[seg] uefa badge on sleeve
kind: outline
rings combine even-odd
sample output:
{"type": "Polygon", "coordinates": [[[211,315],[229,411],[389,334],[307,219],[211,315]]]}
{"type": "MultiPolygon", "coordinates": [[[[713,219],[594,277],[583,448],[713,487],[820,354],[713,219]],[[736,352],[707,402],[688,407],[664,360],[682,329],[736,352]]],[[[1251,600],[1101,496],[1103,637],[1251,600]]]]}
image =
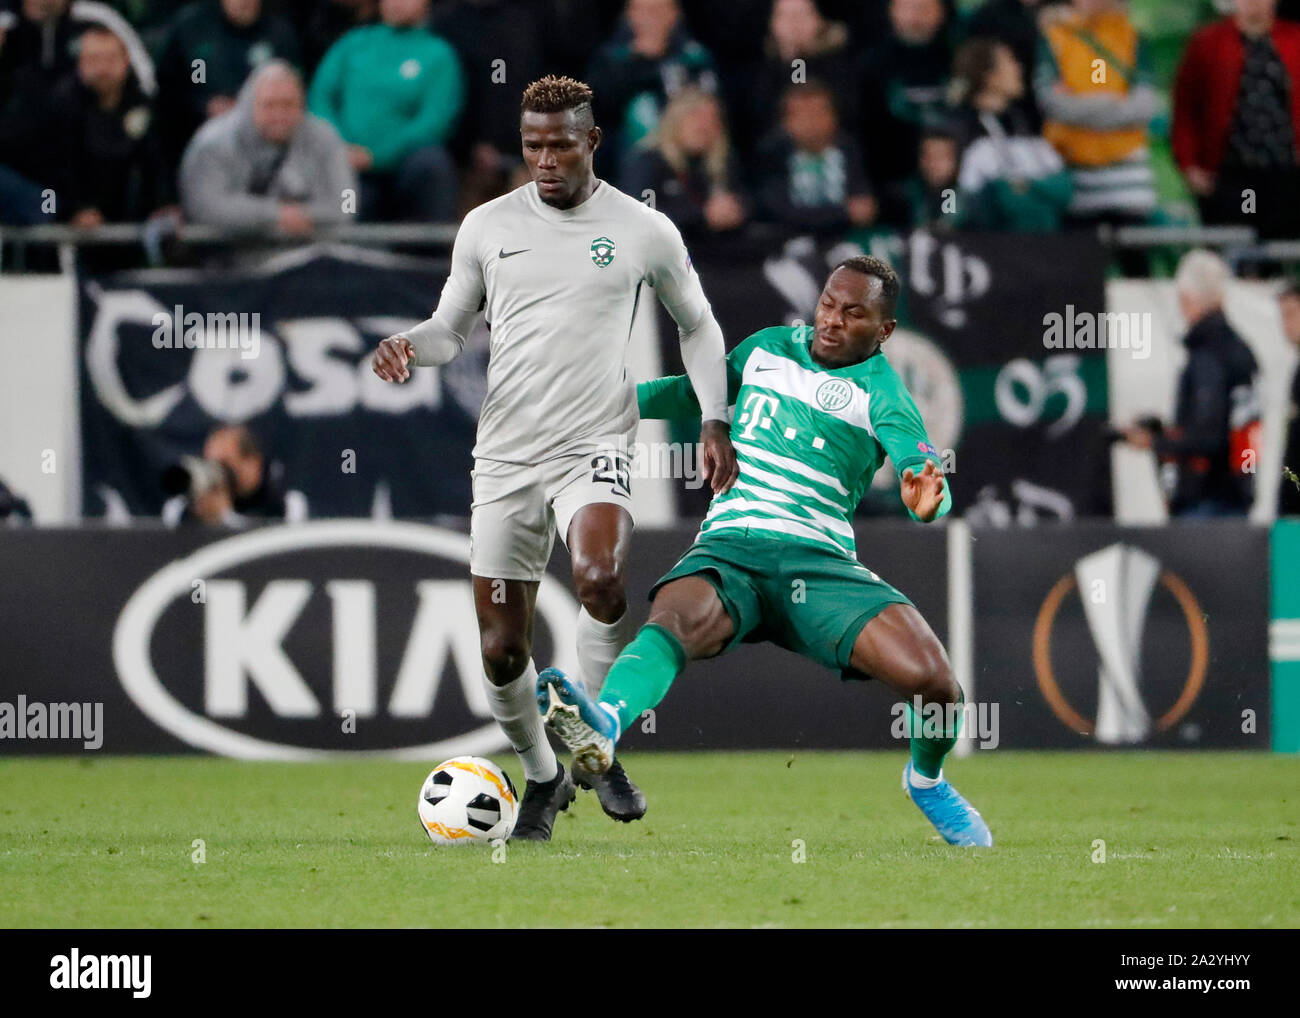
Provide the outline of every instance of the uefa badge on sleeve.
{"type": "Polygon", "coordinates": [[[614,259],[616,248],[615,243],[609,238],[602,236],[592,241],[590,250],[592,262],[598,267],[603,268],[608,266],[614,259]]]}

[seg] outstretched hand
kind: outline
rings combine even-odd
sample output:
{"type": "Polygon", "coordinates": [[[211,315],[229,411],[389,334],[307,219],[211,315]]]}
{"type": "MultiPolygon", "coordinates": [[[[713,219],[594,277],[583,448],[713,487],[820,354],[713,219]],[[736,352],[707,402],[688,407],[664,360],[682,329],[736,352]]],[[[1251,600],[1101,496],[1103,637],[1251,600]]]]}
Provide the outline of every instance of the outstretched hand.
{"type": "Polygon", "coordinates": [[[928,459],[919,475],[910,468],[904,469],[900,486],[902,500],[909,510],[921,521],[928,522],[934,519],[944,498],[946,482],[942,473],[934,461],[928,459]]]}

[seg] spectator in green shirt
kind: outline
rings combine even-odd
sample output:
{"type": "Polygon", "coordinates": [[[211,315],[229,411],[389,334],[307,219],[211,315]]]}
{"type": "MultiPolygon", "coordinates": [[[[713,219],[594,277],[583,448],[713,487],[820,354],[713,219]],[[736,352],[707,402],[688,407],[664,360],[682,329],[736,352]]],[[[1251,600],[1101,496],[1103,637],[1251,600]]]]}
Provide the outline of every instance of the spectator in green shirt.
{"type": "Polygon", "coordinates": [[[312,82],[307,103],[311,112],[332,122],[347,143],[351,165],[360,174],[362,219],[450,222],[455,218],[457,190],[456,169],[445,147],[464,105],[465,86],[458,58],[449,43],[426,28],[430,0],[380,0],[380,23],[347,31],[327,52],[312,82]]]}

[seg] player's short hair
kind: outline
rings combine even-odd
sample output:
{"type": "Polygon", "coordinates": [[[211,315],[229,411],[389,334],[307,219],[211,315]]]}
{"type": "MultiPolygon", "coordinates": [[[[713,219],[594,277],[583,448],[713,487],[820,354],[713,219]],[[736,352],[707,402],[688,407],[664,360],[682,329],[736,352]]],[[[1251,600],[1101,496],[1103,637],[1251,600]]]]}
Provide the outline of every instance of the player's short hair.
{"type": "Polygon", "coordinates": [[[1300,280],[1292,279],[1279,291],[1278,295],[1279,299],[1292,299],[1300,301],[1300,280]]]}
{"type": "Polygon", "coordinates": [[[521,117],[524,112],[547,113],[558,113],[572,111],[580,126],[586,129],[596,126],[592,110],[593,92],[588,84],[566,76],[548,75],[528,85],[523,94],[521,102],[521,117]]]}
{"type": "Polygon", "coordinates": [[[885,303],[886,313],[892,316],[901,287],[900,280],[894,269],[886,261],[874,256],[855,256],[843,260],[835,266],[835,270],[846,269],[879,279],[881,283],[881,296],[885,303]]]}

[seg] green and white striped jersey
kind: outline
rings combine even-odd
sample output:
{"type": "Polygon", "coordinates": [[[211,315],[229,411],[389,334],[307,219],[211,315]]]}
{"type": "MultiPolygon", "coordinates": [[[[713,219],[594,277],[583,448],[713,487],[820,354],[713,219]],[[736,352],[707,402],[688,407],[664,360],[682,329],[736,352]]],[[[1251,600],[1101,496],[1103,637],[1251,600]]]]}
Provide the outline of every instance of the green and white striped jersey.
{"type": "MultiPolygon", "coordinates": [[[[808,543],[856,557],[851,517],[887,454],[900,474],[908,467],[919,469],[928,458],[941,467],[941,458],[929,441],[919,411],[904,384],[880,351],[862,363],[829,370],[810,357],[811,326],[766,328],[750,336],[727,355],[728,396],[734,407],[730,436],[739,462],[738,479],[730,490],[714,497],[701,527],[700,535],[731,529],[768,532],[773,536],[808,543]]],[[[685,375],[652,380],[638,385],[638,405],[644,419],[697,416],[700,409],[685,375]]],[[[946,492],[940,516],[951,506],[951,494],[946,492]]]]}

